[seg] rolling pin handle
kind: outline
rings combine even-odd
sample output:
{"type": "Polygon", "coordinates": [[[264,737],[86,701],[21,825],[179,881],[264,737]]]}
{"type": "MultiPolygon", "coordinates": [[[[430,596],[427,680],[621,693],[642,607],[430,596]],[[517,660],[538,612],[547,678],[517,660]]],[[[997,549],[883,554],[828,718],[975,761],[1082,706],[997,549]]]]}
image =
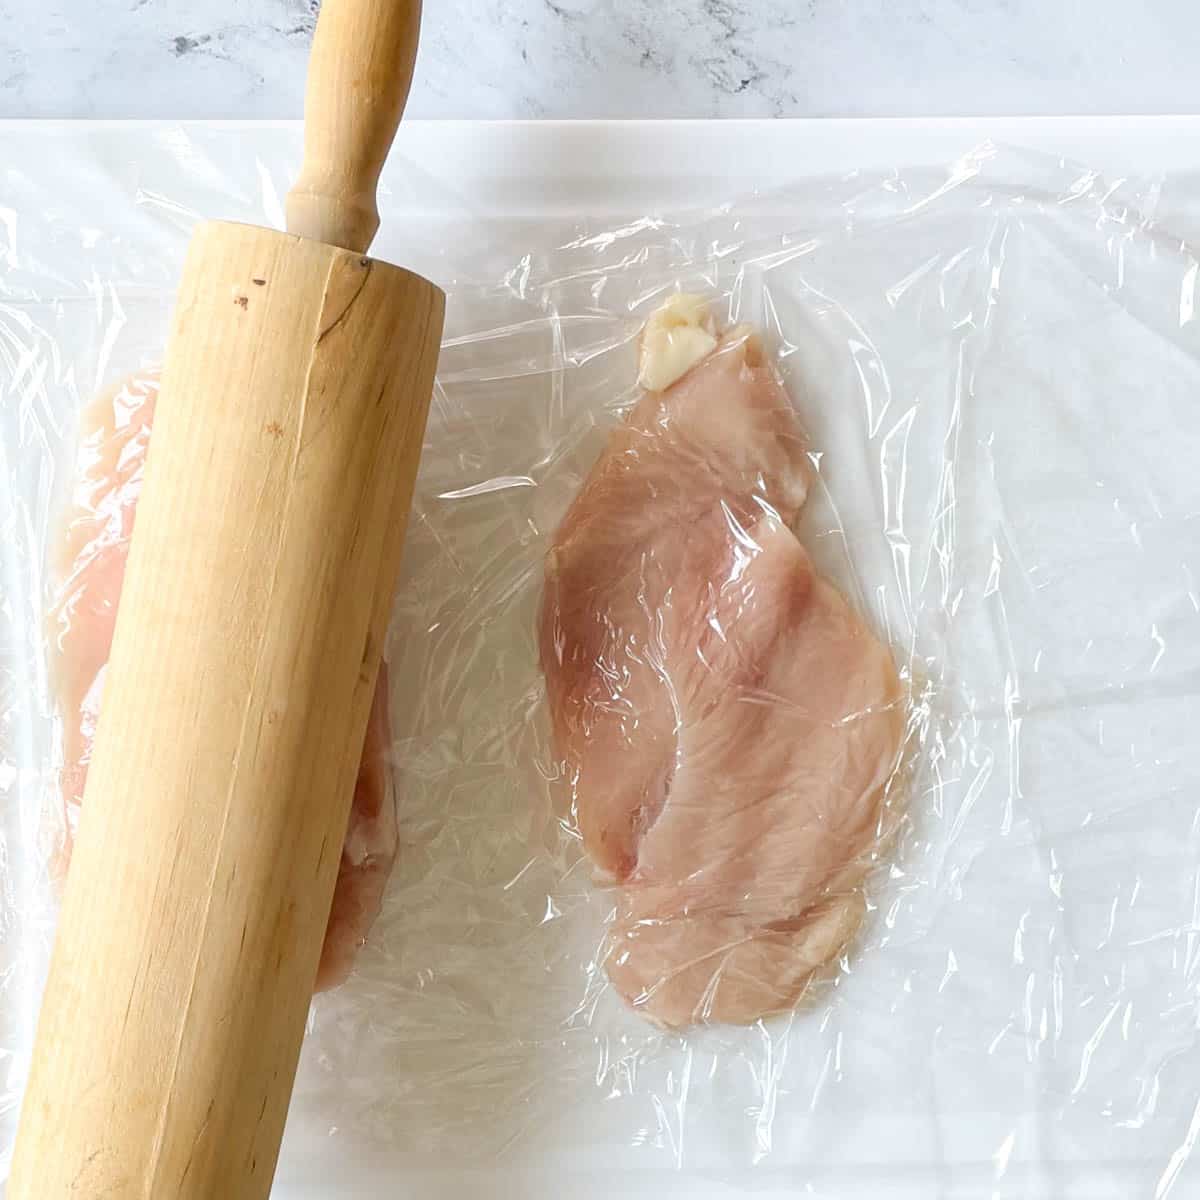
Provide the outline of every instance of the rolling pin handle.
{"type": "Polygon", "coordinates": [[[306,92],[304,156],[300,173],[286,200],[287,232],[364,254],[379,226],[376,192],[380,174],[398,127],[410,88],[418,45],[421,0],[323,0],[312,47],[306,92]]]}

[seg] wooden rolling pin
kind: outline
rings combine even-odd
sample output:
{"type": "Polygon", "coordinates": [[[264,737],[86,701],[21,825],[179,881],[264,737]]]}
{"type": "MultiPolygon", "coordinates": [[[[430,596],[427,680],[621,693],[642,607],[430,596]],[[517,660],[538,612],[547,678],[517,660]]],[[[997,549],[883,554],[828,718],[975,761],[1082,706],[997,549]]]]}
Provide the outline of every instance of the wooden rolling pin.
{"type": "Polygon", "coordinates": [[[429,281],[362,255],[378,225],[374,189],[407,96],[418,36],[419,0],[324,0],[315,41],[307,96],[304,168],[288,203],[288,234],[232,224],[204,224],[194,235],[179,292],[94,750],[8,1186],[10,1200],[260,1200],[270,1190],[345,832],[401,551],[440,341],[444,297],[429,281]]]}

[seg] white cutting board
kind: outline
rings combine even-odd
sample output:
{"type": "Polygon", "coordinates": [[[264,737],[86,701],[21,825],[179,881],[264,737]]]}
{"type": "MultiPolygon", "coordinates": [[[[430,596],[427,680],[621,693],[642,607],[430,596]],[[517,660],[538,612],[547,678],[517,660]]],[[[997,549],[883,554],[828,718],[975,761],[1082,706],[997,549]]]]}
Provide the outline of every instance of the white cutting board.
{"type": "MultiPolygon", "coordinates": [[[[717,204],[817,175],[948,163],[984,141],[1007,143],[1074,158],[1115,176],[1183,175],[1200,170],[1200,117],[1105,119],[770,122],[411,123],[404,126],[385,175],[387,219],[375,252],[440,279],[449,239],[468,236],[473,223],[522,223],[662,212],[717,204]]],[[[131,204],[151,207],[162,225],[161,254],[149,239],[139,279],[150,311],[158,312],[179,267],[180,233],[197,215],[281,217],[275,183],[300,146],[295,123],[195,123],[182,128],[168,123],[34,123],[0,122],[0,217],[18,246],[23,209],[34,195],[79,211],[107,234],[122,228],[131,204]],[[81,160],[88,160],[97,187],[84,203],[78,193],[81,160]],[[245,184],[231,202],[231,179],[245,184]],[[221,149],[207,160],[204,148],[221,149]]],[[[635,1196],[727,1197],[737,1196],[891,1200],[984,1197],[994,1177],[992,1164],[957,1166],[949,1178],[942,1163],[875,1164],[868,1154],[861,1169],[796,1172],[771,1166],[727,1172],[610,1170],[602,1163],[581,1163],[578,1172],[497,1166],[485,1172],[448,1163],[440,1170],[400,1176],[386,1163],[343,1157],[336,1137],[327,1146],[307,1145],[283,1169],[274,1194],[282,1200],[477,1196],[540,1198],[635,1196]]],[[[33,996],[10,993],[0,1019],[6,1045],[22,1046],[33,1027],[33,996]]],[[[1109,1171],[1092,1179],[1082,1167],[1069,1182],[1069,1195],[1125,1195],[1109,1171]]],[[[1183,204],[1175,228],[1182,233],[1200,223],[1200,211],[1183,204]]],[[[37,663],[0,663],[20,681],[38,677],[37,663]]],[[[16,756],[35,735],[18,731],[0,755],[16,756]]],[[[1028,1195],[1043,1196],[1043,1181],[1030,1179],[1028,1195]]]]}

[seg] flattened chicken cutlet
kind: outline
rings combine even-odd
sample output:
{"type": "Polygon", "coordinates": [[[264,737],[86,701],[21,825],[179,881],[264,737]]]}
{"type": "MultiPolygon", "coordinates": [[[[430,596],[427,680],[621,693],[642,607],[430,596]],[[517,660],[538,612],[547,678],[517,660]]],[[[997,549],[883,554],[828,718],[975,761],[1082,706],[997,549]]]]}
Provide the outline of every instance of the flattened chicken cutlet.
{"type": "Polygon", "coordinates": [[[805,440],[787,396],[750,329],[740,326],[718,337],[704,307],[689,298],[647,329],[641,380],[652,383],[608,443],[555,534],[547,565],[540,625],[540,654],[558,752],[565,762],[577,824],[598,877],[618,886],[617,916],[607,938],[606,969],[612,985],[638,1011],[668,1028],[708,1022],[744,1024],[793,1007],[816,972],[842,953],[863,919],[863,881],[879,838],[884,794],[897,762],[904,724],[901,685],[891,656],[832,584],[821,577],[790,528],[805,501],[812,471],[805,440]],[[667,367],[644,361],[655,346],[666,347],[667,367]],[[672,348],[671,329],[684,331],[672,348]]]}
{"type": "MultiPolygon", "coordinates": [[[[129,547],[153,421],[159,379],[151,371],[128,379],[92,403],[83,415],[77,474],[55,564],[58,583],[49,619],[52,672],[64,728],[64,760],[60,780],[60,806],[50,829],[52,875],[61,883],[67,872],[86,780],[129,547]]],[[[391,772],[386,759],[390,736],[386,663],[381,670],[371,712],[316,983],[319,992],[344,981],[381,907],[385,887],[395,861],[399,841],[391,772]]]]}

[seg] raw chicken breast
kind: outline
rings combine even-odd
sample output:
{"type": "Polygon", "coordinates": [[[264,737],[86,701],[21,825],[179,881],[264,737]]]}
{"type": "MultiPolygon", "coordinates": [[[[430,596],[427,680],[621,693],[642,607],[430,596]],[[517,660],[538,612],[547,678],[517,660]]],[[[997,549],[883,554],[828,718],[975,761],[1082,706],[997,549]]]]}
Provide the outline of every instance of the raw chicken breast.
{"type": "MultiPolygon", "coordinates": [[[[90,405],[83,415],[77,477],[56,563],[57,589],[49,620],[52,674],[63,722],[64,760],[60,780],[61,804],[52,827],[51,871],[59,881],[65,878],[84,791],[138,496],[140,491],[158,387],[156,374],[146,373],[129,379],[90,405]]],[[[316,984],[318,992],[343,982],[381,906],[384,890],[397,854],[398,836],[391,773],[385,757],[390,740],[386,664],[375,693],[316,984]]]]}
{"type": "Polygon", "coordinates": [[[893,660],[833,586],[816,574],[808,554],[789,529],[804,501],[811,471],[805,442],[787,397],[747,328],[738,328],[665,392],[646,392],[610,441],[559,528],[548,557],[539,646],[558,751],[564,761],[582,841],[601,878],[618,883],[617,919],[609,933],[605,964],[611,983],[638,1011],[669,1028],[704,1022],[748,1023],[793,1006],[816,971],[840,954],[861,924],[865,871],[882,835],[883,795],[896,766],[905,719],[893,660]]]}

